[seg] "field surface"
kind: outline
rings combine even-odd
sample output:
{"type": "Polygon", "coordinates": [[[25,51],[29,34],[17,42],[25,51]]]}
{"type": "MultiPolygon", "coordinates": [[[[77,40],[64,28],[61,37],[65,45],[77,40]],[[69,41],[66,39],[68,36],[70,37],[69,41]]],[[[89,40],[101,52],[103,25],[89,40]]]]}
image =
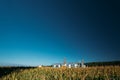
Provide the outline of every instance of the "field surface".
{"type": "Polygon", "coordinates": [[[38,68],[22,69],[17,69],[13,71],[12,70],[9,74],[3,75],[0,77],[0,80],[120,80],[120,66],[103,66],[99,67],[95,67],[79,68],[58,68],[44,67],[38,68]]]}

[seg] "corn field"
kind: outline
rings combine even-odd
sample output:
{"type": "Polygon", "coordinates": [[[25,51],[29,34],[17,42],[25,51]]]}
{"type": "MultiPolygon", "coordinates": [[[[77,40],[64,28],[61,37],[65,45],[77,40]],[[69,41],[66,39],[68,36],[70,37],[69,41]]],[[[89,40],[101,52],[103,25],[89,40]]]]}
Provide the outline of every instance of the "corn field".
{"type": "Polygon", "coordinates": [[[120,80],[120,66],[103,66],[99,67],[94,67],[78,68],[60,68],[44,67],[31,69],[27,69],[23,70],[22,69],[18,71],[15,71],[7,75],[1,77],[0,80],[120,80]]]}

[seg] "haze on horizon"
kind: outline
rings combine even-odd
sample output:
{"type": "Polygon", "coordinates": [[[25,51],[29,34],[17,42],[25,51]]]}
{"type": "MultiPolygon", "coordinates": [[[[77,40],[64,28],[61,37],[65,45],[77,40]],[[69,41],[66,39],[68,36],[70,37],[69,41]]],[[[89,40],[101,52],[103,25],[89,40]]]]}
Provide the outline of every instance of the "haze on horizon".
{"type": "Polygon", "coordinates": [[[120,20],[120,14],[119,10],[120,6],[118,1],[116,0],[98,0],[100,1],[92,0],[0,0],[0,63],[10,63],[28,65],[41,65],[39,64],[47,65],[60,62],[63,62],[63,59],[66,58],[68,63],[69,62],[75,62],[79,61],[83,59],[88,62],[97,61],[109,61],[120,60],[120,23],[119,18],[120,20]]]}

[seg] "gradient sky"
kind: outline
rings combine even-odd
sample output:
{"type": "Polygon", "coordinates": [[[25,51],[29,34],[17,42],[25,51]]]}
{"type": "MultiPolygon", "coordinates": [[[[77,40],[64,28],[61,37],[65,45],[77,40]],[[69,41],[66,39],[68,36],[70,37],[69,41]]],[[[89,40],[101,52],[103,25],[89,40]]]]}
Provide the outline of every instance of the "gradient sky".
{"type": "Polygon", "coordinates": [[[62,62],[64,58],[66,58],[68,62],[74,62],[79,61],[83,58],[86,62],[97,61],[105,61],[120,60],[120,28],[119,30],[120,24],[120,15],[119,8],[120,10],[119,0],[87,0],[0,0],[0,63],[11,63],[27,65],[38,65],[42,64],[46,65],[55,63],[62,62]]]}

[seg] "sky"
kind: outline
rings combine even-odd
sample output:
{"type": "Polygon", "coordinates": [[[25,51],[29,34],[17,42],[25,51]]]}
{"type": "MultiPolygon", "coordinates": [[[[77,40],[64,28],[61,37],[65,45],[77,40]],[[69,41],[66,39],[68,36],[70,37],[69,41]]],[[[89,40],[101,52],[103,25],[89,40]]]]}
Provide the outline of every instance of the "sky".
{"type": "Polygon", "coordinates": [[[31,65],[33,66],[38,65],[50,65],[50,64],[63,62],[64,58],[66,58],[67,62],[76,62],[81,61],[83,58],[85,62],[108,61],[120,60],[120,28],[119,30],[120,24],[120,14],[119,10],[120,8],[119,1],[117,0],[63,0],[0,0],[0,63],[10,63],[14,64],[31,65]]]}

